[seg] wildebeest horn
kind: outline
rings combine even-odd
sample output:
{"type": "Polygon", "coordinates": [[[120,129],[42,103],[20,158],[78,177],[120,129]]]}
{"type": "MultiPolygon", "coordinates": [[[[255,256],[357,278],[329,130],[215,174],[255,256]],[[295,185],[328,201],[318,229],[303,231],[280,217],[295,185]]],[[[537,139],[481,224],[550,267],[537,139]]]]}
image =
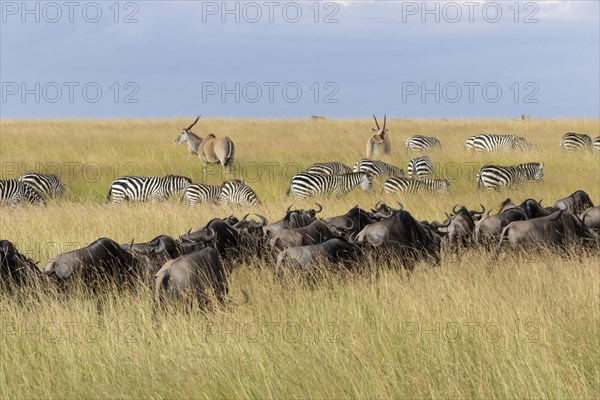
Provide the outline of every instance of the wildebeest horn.
{"type": "Polygon", "coordinates": [[[398,201],[396,202],[399,204],[400,208],[398,211],[403,211],[404,209],[404,208],[403,204],[398,201]]]}
{"type": "Polygon", "coordinates": [[[292,205],[290,204],[287,209],[286,212],[286,214],[289,213],[292,207],[292,205]]]}
{"type": "Polygon", "coordinates": [[[315,212],[316,213],[320,213],[323,209],[322,205],[321,205],[317,203],[315,203],[319,208],[318,212],[316,209],[315,212]]]}
{"type": "Polygon", "coordinates": [[[129,246],[129,251],[132,251],[133,246],[134,242],[134,240],[133,238],[129,246]]]}
{"type": "Polygon", "coordinates": [[[375,210],[377,210],[378,209],[381,202],[382,201],[378,201],[375,206],[375,210]]]}
{"type": "Polygon", "coordinates": [[[204,240],[205,242],[209,242],[213,240],[216,235],[216,233],[212,228],[208,227],[207,230],[210,234],[204,240]]]}
{"type": "Polygon", "coordinates": [[[538,203],[541,207],[543,199],[543,198],[539,200],[538,203]]]}
{"type": "Polygon", "coordinates": [[[491,212],[493,209],[493,208],[489,210],[488,211],[488,212],[486,216],[487,217],[489,217],[491,212]]]}
{"type": "Polygon", "coordinates": [[[485,208],[480,202],[480,207],[481,205],[482,209],[479,213],[479,210],[478,212],[474,212],[473,214],[482,215],[485,213],[485,208]]]}
{"type": "Polygon", "coordinates": [[[458,204],[454,204],[456,205],[452,208],[452,213],[456,214],[456,210],[455,210],[457,206],[458,208],[458,204]]]}
{"type": "Polygon", "coordinates": [[[248,216],[249,216],[249,213],[248,213],[246,214],[245,214],[241,221],[246,221],[248,216]]]}
{"type": "Polygon", "coordinates": [[[186,131],[190,129],[197,123],[201,116],[200,114],[195,120],[189,127],[185,128],[186,131]]]}
{"type": "Polygon", "coordinates": [[[254,214],[261,220],[261,224],[256,226],[259,227],[263,227],[267,225],[268,224],[268,220],[263,216],[259,214],[254,214]]]}
{"type": "Polygon", "coordinates": [[[374,114],[373,113],[373,118],[374,118],[378,131],[380,128],[378,122],[374,114]]]}

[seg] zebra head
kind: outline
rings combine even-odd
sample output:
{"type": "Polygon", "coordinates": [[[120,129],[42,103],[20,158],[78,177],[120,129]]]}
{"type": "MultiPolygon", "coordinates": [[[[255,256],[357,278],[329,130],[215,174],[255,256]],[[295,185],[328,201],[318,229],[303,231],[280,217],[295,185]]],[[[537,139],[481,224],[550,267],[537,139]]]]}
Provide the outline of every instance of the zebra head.
{"type": "Polygon", "coordinates": [[[544,178],[543,167],[543,163],[533,163],[534,167],[534,173],[532,179],[536,181],[542,181],[544,178]]]}
{"type": "Polygon", "coordinates": [[[186,128],[184,128],[180,134],[175,140],[176,144],[181,144],[187,142],[189,139],[189,134],[193,134],[194,133],[190,129],[197,123],[201,116],[199,115],[191,125],[186,128]]]}
{"type": "Polygon", "coordinates": [[[369,193],[373,193],[373,188],[372,175],[368,173],[364,172],[362,173],[357,173],[361,175],[360,176],[359,187],[363,190],[369,193]]]}

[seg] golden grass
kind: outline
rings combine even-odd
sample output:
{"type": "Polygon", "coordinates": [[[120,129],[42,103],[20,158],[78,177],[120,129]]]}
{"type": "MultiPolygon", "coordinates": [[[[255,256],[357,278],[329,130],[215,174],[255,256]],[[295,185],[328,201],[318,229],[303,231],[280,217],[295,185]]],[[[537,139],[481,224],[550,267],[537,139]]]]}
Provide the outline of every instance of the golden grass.
{"type": "MultiPolygon", "coordinates": [[[[396,271],[383,271],[377,276],[329,273],[316,287],[274,281],[270,263],[253,262],[239,266],[231,274],[230,295],[239,300],[241,288],[249,291],[251,303],[210,313],[169,313],[152,322],[150,293],[146,290],[113,298],[100,317],[93,302],[79,296],[58,301],[51,295],[41,295],[41,301],[0,298],[0,396],[4,398],[175,397],[238,398],[381,397],[513,397],[596,398],[600,387],[600,255],[592,254],[579,257],[502,257],[500,265],[491,265],[485,253],[468,251],[461,259],[446,254],[439,269],[420,264],[410,278],[396,271]]],[[[212,216],[241,215],[248,211],[233,207],[201,206],[191,209],[176,203],[107,206],[102,203],[111,181],[121,174],[162,175],[169,173],[191,176],[195,182],[221,183],[222,171],[213,167],[205,180],[198,160],[172,141],[189,120],[72,121],[0,121],[2,178],[14,178],[26,170],[58,169],[70,190],[65,199],[41,208],[0,209],[0,236],[15,242],[20,250],[43,264],[62,251],[83,246],[104,235],[121,242],[148,240],[159,234],[177,235],[206,223],[212,216]]],[[[411,134],[435,135],[442,141],[443,150],[431,154],[440,176],[451,179],[450,195],[384,196],[385,202],[401,201],[417,219],[440,219],[455,203],[495,208],[506,196],[518,201],[543,198],[545,204],[584,188],[595,202],[600,202],[600,160],[597,155],[562,155],[558,143],[566,131],[585,132],[594,137],[600,134],[599,120],[460,121],[392,120],[388,121],[394,152],[388,161],[404,166],[414,154],[404,152],[403,140],[411,134]],[[508,164],[529,161],[544,161],[546,181],[499,193],[476,191],[473,174],[486,162],[508,164]],[[463,147],[465,137],[482,132],[518,134],[539,145],[530,153],[468,155],[463,147]]],[[[200,136],[211,132],[232,137],[236,145],[237,173],[226,178],[244,176],[264,203],[256,211],[271,219],[279,218],[292,200],[283,196],[291,173],[314,162],[336,160],[352,164],[363,156],[372,121],[290,121],[202,119],[194,129],[200,136]],[[258,164],[263,175],[255,179],[258,164]]],[[[383,197],[355,191],[339,199],[319,199],[327,216],[343,213],[354,204],[369,207],[383,197]]],[[[295,204],[310,207],[314,199],[295,204]]]]}

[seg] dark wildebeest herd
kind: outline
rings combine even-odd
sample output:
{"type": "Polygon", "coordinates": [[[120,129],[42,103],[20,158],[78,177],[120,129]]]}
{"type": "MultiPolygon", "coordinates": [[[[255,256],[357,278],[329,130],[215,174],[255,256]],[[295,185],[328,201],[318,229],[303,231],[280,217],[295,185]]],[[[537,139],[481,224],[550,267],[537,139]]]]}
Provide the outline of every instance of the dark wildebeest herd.
{"type": "Polygon", "coordinates": [[[120,244],[110,238],[101,238],[82,248],[63,253],[48,262],[42,272],[33,260],[19,253],[14,244],[6,240],[0,241],[1,292],[9,294],[50,285],[65,291],[82,284],[92,295],[102,293],[108,288],[115,291],[132,290],[143,285],[151,287],[159,305],[168,299],[179,304],[190,298],[202,306],[226,303],[228,291],[228,275],[233,267],[247,261],[259,259],[259,265],[272,266],[277,279],[287,273],[310,275],[324,269],[369,272],[371,265],[401,266],[411,272],[418,261],[434,266],[439,265],[444,252],[459,254],[466,249],[478,247],[490,250],[496,257],[511,248],[528,251],[539,248],[548,249],[554,248],[562,254],[599,254],[600,207],[594,205],[585,191],[577,191],[545,208],[540,202],[529,198],[518,205],[506,198],[497,214],[492,214],[481,205],[476,211],[455,204],[443,221],[418,221],[400,205],[396,209],[380,202],[369,211],[354,206],[346,214],[325,218],[319,218],[322,207],[306,210],[288,208],[281,220],[269,224],[266,218],[256,214],[257,220],[246,215],[241,219],[232,216],[212,219],[204,226],[187,232],[176,238],[161,234],[148,242],[120,244]]]}

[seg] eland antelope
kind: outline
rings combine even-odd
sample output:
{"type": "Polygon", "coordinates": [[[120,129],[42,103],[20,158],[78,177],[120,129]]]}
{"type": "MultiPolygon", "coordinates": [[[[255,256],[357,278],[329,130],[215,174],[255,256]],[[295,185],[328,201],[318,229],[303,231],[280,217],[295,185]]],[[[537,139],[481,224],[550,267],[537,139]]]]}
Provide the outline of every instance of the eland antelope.
{"type": "Polygon", "coordinates": [[[188,127],[183,129],[175,141],[177,144],[188,143],[189,150],[192,155],[197,155],[204,164],[213,164],[218,163],[222,164],[225,169],[230,169],[234,160],[234,143],[229,137],[217,138],[214,134],[210,134],[203,138],[198,136],[191,131],[191,128],[199,121],[200,117],[199,115],[194,122],[188,127]]]}

